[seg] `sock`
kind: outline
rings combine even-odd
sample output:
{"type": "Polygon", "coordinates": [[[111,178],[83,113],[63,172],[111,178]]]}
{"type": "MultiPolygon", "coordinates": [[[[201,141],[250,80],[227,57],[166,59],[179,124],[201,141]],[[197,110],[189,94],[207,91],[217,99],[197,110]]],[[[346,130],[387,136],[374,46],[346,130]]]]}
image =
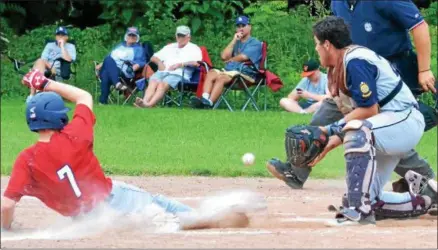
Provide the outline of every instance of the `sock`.
{"type": "Polygon", "coordinates": [[[209,100],[210,94],[206,93],[203,93],[202,96],[204,98],[208,100],[209,100]]]}
{"type": "Polygon", "coordinates": [[[306,114],[308,113],[304,110],[302,110],[301,109],[300,114],[306,114]]]}

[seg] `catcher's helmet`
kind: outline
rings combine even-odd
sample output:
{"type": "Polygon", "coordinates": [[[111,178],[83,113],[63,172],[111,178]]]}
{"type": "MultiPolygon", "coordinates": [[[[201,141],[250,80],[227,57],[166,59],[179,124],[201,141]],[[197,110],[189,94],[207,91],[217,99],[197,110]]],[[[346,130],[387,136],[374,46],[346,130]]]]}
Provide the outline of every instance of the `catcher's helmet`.
{"type": "Polygon", "coordinates": [[[26,118],[28,126],[31,131],[36,132],[40,130],[47,129],[61,130],[68,122],[68,118],[67,113],[70,109],[66,107],[63,100],[61,96],[53,92],[43,92],[35,95],[31,99],[27,104],[26,109],[26,118]]]}

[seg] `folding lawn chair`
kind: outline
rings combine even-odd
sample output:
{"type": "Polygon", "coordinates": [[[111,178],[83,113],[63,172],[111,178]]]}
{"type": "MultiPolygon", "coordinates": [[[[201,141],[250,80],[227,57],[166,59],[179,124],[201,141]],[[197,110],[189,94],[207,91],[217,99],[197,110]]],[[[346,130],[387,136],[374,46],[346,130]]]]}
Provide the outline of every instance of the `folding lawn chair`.
{"type": "MultiPolygon", "coordinates": [[[[76,69],[77,60],[74,62],[69,62],[61,58],[56,58],[53,62],[50,68],[45,71],[45,76],[53,80],[59,81],[63,81],[70,80],[72,75],[76,76],[76,69]],[[58,60],[61,68],[60,75],[51,75],[51,71],[53,67],[58,60]]],[[[8,54],[7,56],[12,62],[14,66],[14,70],[20,75],[23,76],[32,68],[35,61],[41,57],[33,58],[25,61],[10,57],[8,54]]],[[[56,41],[53,39],[45,39],[45,45],[56,41]]],[[[69,40],[68,43],[75,45],[75,40],[69,40]]],[[[74,81],[76,81],[76,77],[75,76],[74,81]]]]}
{"type": "Polygon", "coordinates": [[[251,67],[257,74],[254,83],[248,81],[240,74],[235,75],[232,79],[230,83],[226,86],[224,91],[221,95],[218,100],[212,108],[216,110],[223,101],[227,107],[230,111],[234,111],[233,107],[227,99],[230,92],[235,91],[240,91],[244,92],[246,97],[246,101],[240,111],[245,111],[250,103],[251,103],[255,110],[259,111],[260,110],[255,99],[256,95],[260,92],[261,88],[264,88],[264,111],[267,107],[267,100],[266,75],[265,75],[267,64],[267,43],[262,41],[262,57],[259,64],[259,69],[249,62],[245,64],[251,67]],[[251,88],[253,88],[251,92],[251,88]]]}
{"type": "Polygon", "coordinates": [[[207,50],[205,46],[200,47],[202,54],[202,61],[199,61],[200,67],[185,67],[183,70],[183,74],[179,83],[175,90],[169,90],[166,94],[163,100],[163,105],[169,105],[174,104],[182,109],[184,97],[189,97],[196,94],[201,86],[206,74],[211,67],[211,61],[207,50]],[[184,75],[187,68],[193,68],[194,71],[189,81],[185,80],[184,75]]]}
{"type": "MultiPolygon", "coordinates": [[[[146,82],[145,73],[147,69],[149,61],[153,54],[153,50],[152,45],[148,42],[143,42],[142,45],[145,54],[146,62],[145,67],[141,68],[134,72],[135,76],[132,78],[126,78],[121,71],[119,78],[120,82],[124,85],[128,87],[128,89],[124,91],[119,90],[115,88],[115,86],[111,85],[110,88],[109,102],[120,104],[120,95],[124,95],[124,99],[121,105],[124,105],[134,98],[137,94],[137,93],[144,90],[146,86],[146,82]]],[[[96,66],[100,63],[97,61],[93,61],[94,65],[94,70],[96,79],[95,90],[95,95],[96,102],[99,95],[99,89],[101,85],[101,81],[98,70],[96,70],[96,66]]],[[[132,67],[132,63],[128,61],[125,61],[122,66],[122,68],[127,67],[132,67]]]]}

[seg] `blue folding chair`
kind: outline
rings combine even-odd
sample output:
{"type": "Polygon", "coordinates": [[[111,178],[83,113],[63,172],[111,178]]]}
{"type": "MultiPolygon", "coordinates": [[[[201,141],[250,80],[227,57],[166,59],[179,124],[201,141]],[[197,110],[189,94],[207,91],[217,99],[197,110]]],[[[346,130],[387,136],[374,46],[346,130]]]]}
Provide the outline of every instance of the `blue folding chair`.
{"type": "MultiPolygon", "coordinates": [[[[136,96],[139,91],[144,91],[147,84],[145,77],[145,71],[149,64],[151,58],[154,52],[151,43],[147,41],[140,44],[143,46],[146,60],[146,65],[142,68],[136,71],[134,78],[125,78],[121,71],[119,78],[120,82],[129,88],[125,91],[122,91],[115,88],[115,86],[111,86],[109,98],[109,102],[120,104],[120,94],[124,94],[124,100],[121,105],[124,105],[134,97],[136,96]]],[[[101,80],[99,76],[99,72],[95,68],[98,63],[100,62],[94,61],[94,67],[95,75],[97,80],[95,86],[95,95],[96,101],[98,96],[99,90],[101,84],[101,80]]],[[[129,61],[123,62],[122,68],[127,67],[132,67],[132,63],[129,61]]]]}
{"type": "Polygon", "coordinates": [[[202,66],[208,71],[210,66],[205,62],[201,61],[197,63],[201,65],[198,67],[189,67],[194,69],[193,73],[191,77],[188,81],[183,77],[186,72],[187,67],[184,68],[181,80],[178,84],[176,89],[172,89],[167,92],[163,100],[163,105],[170,105],[174,104],[182,109],[184,97],[189,98],[196,93],[198,86],[200,82],[201,78],[202,66]]]}

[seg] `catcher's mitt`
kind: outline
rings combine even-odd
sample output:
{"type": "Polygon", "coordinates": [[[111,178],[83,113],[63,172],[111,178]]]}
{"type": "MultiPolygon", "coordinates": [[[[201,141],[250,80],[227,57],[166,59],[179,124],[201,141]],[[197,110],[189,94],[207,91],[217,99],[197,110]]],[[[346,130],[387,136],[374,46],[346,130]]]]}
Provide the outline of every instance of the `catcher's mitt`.
{"type": "Polygon", "coordinates": [[[296,167],[308,167],[308,164],[314,160],[324,149],[327,144],[328,140],[327,136],[320,128],[316,126],[300,125],[295,125],[287,128],[285,138],[285,147],[286,151],[287,159],[289,163],[296,167]]]}

